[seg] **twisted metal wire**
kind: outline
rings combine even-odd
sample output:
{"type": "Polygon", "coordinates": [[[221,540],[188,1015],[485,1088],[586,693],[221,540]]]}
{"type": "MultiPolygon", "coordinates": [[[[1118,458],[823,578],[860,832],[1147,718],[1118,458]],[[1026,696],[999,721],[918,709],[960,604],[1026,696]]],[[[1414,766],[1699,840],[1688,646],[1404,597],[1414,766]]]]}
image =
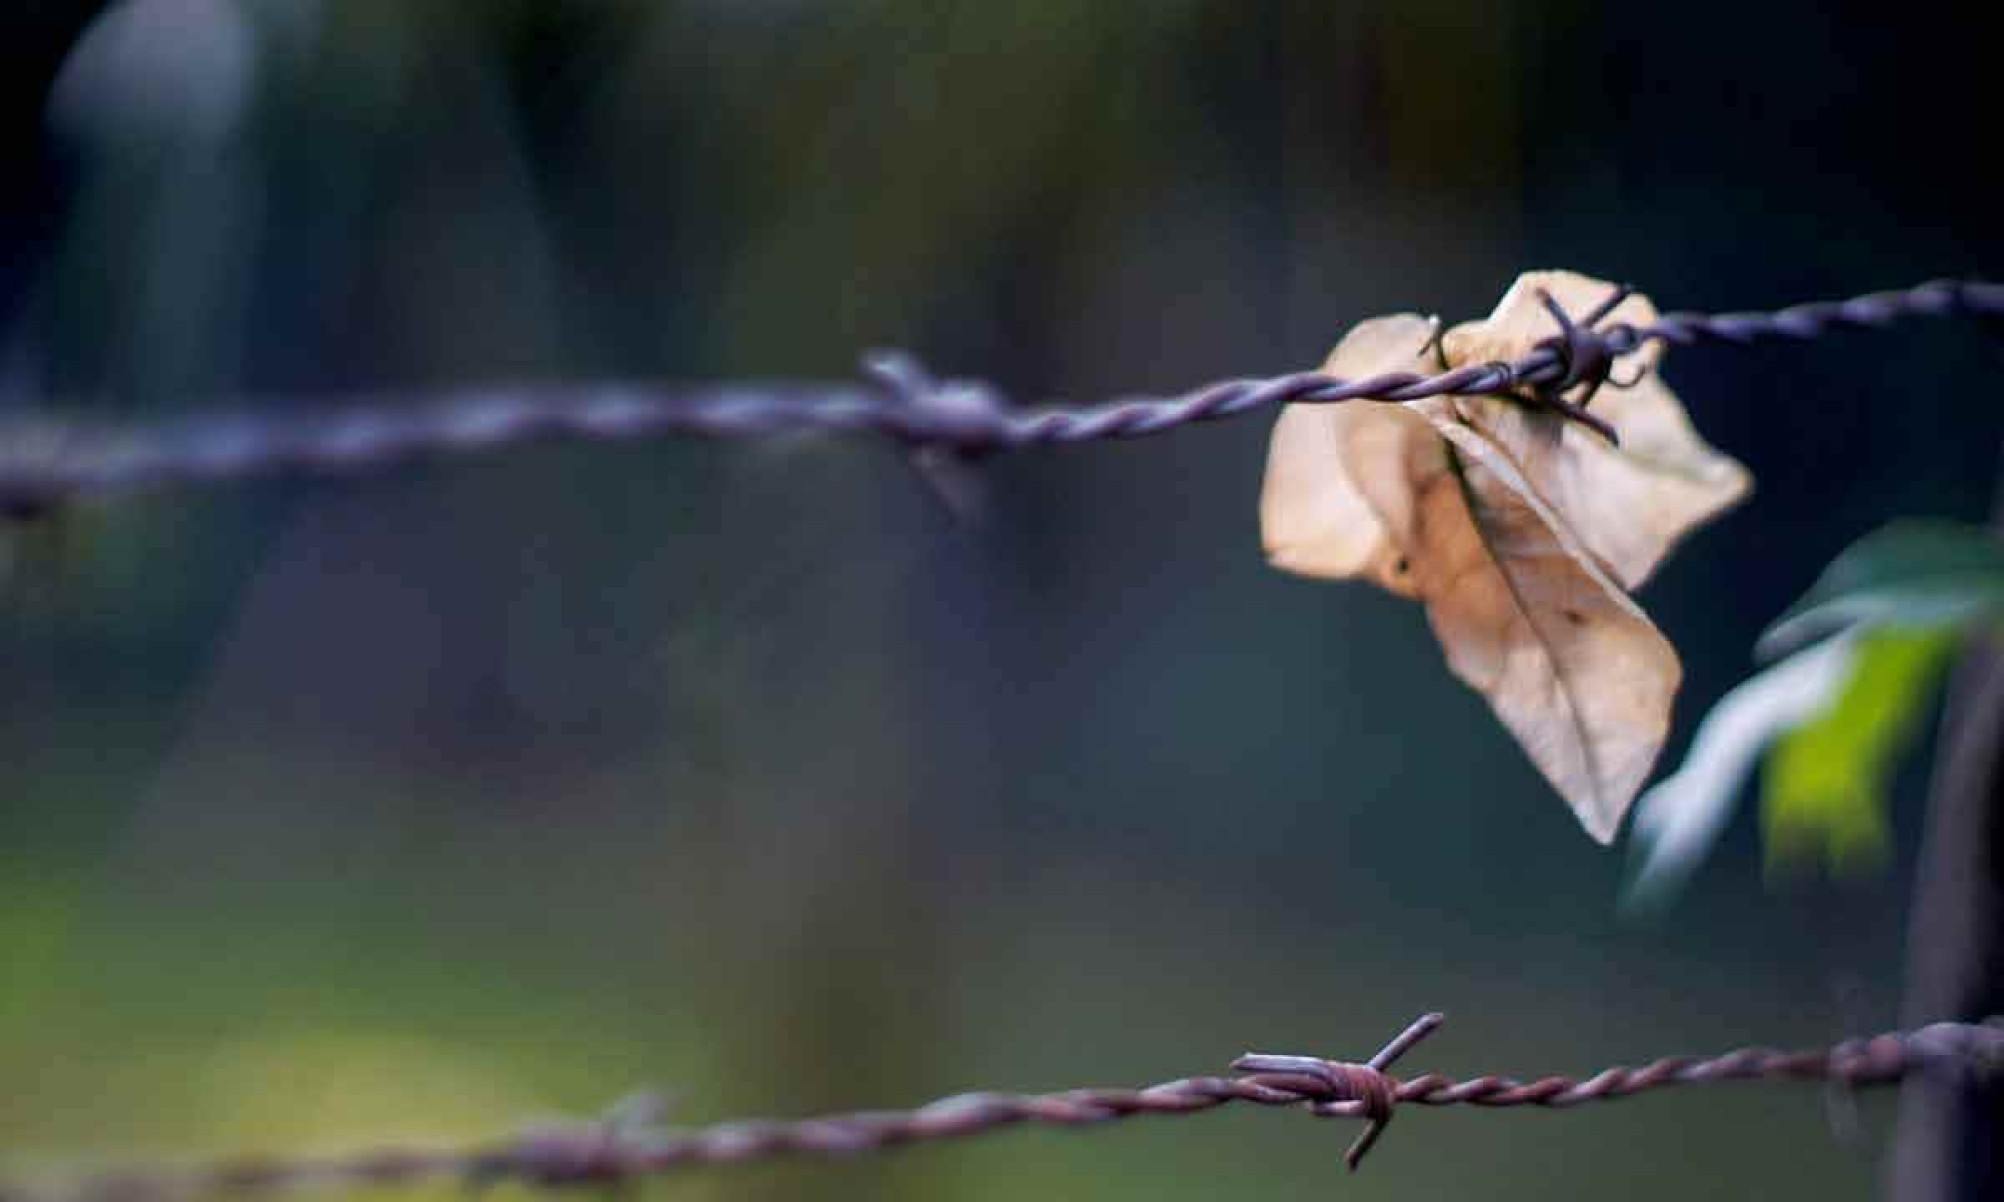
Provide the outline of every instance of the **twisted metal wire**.
{"type": "Polygon", "coordinates": [[[1468,365],[1431,376],[1399,371],[1346,381],[1311,372],[1227,380],[1174,396],[1130,396],[1094,405],[1010,406],[993,387],[975,380],[934,380],[902,353],[867,357],[865,384],[785,382],[673,386],[643,383],[533,384],[479,387],[420,397],[381,396],[313,409],[276,407],[144,423],[91,421],[45,413],[0,414],[0,509],[29,514],[73,497],[294,471],[327,474],[385,467],[421,456],[471,453],[545,440],[624,441],[679,435],[736,438],[792,433],[873,433],[906,445],[968,455],[1035,446],[1140,437],[1298,402],[1331,403],[1355,399],[1404,401],[1437,396],[1547,390],[1580,382],[1574,364],[1583,349],[1607,363],[1652,341],[1673,344],[1713,341],[1742,344],[1768,338],[1813,339],[1838,328],[1879,328],[1907,318],[1961,315],[2004,318],[2004,284],[1943,280],[1836,301],[1802,304],[1764,313],[1671,313],[1646,326],[1612,324],[1572,340],[1551,339],[1517,361],[1468,365]]]}
{"type": "Polygon", "coordinates": [[[0,1182],[0,1202],[177,1202],[202,1196],[266,1196],[318,1188],[381,1186],[455,1180],[472,1186],[508,1181],[546,1187],[627,1182],[687,1169],[790,1157],[830,1158],[993,1133],[1014,1126],[1090,1127],[1131,1117],[1189,1115],[1236,1103],[1304,1110],[1318,1117],[1366,1119],[1367,1130],[1348,1155],[1352,1168],[1396,1111],[1408,1106],[1557,1109],[1621,1099],[1676,1086],[1741,1081],[1823,1081],[1842,1088],[1885,1086],[1924,1072],[1986,1077],[2004,1073],[2004,1025],[1944,1023],[1794,1052],[1752,1046],[1709,1057],[1667,1057],[1639,1066],[1613,1066],[1585,1078],[1550,1076],[1527,1080],[1493,1074],[1458,1080],[1432,1073],[1401,1079],[1385,1071],[1398,1056],[1438,1026],[1440,1016],[1427,1014],[1363,1064],[1300,1056],[1245,1055],[1236,1064],[1239,1076],[1190,1076],[1139,1089],[1088,1088],[1033,1095],[985,1092],[954,1095],[908,1111],[868,1111],[788,1121],[750,1120],[668,1131],[628,1130],[615,1121],[533,1129],[505,1142],[473,1148],[390,1148],[321,1157],[248,1158],[195,1166],[114,1171],[67,1185],[0,1182]]]}

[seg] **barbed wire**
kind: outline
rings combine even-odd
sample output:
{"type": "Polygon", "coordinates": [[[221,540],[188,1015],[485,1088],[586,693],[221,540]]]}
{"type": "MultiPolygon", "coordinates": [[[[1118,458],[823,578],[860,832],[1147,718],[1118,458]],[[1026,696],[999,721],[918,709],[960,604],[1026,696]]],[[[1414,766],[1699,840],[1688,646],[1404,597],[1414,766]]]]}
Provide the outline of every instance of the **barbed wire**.
{"type": "MultiPolygon", "coordinates": [[[[93,420],[50,412],[0,413],[0,510],[30,514],[75,497],[296,471],[327,475],[381,468],[423,456],[466,455],[533,441],[572,440],[615,442],[681,435],[739,439],[789,433],[870,433],[908,446],[968,456],[1034,446],[1136,438],[1294,403],[1332,403],[1356,399],[1403,401],[1443,395],[1530,393],[1551,400],[1573,385],[1596,386],[1615,360],[1650,342],[1676,344],[1817,338],[1839,328],[1879,328],[1907,318],[1963,315],[2004,318],[2004,283],[1938,280],[1903,289],[1756,313],[1668,313],[1649,325],[1570,326],[1517,361],[1467,365],[1431,376],[1397,371],[1349,381],[1311,372],[1226,380],[1173,396],[1128,396],[1093,405],[1014,406],[984,381],[934,379],[910,356],[894,351],[867,356],[863,383],[766,382],[679,386],[631,382],[499,385],[408,395],[383,394],[315,406],[288,404],[146,422],[93,420]]],[[[1576,407],[1568,415],[1605,429],[1576,407]]]]}
{"type": "Polygon", "coordinates": [[[1387,1071],[1397,1059],[1440,1025],[1442,1016],[1429,1013],[1411,1024],[1367,1062],[1353,1063],[1306,1056],[1251,1053],[1234,1062],[1235,1076],[1192,1076],[1139,1089],[1084,1088],[1044,1094],[964,1093],[905,1111],[867,1111],[795,1120],[732,1121],[699,1128],[658,1130],[623,1106],[600,1122],[539,1127],[492,1145],[461,1148],[387,1148],[344,1155],[244,1158],[199,1165],[118,1170],[66,1184],[0,1183],[0,1202],[178,1202],[203,1196],[265,1196],[339,1187],[400,1186],[449,1180],[476,1187],[506,1181],[546,1187],[624,1183],[689,1169],[790,1157],[829,1158],[988,1134],[1021,1125],[1089,1127],[1135,1117],[1199,1114],[1233,1103],[1303,1110],[1316,1117],[1362,1119],[1366,1129],[1345,1155],[1353,1170],[1398,1110],[1408,1106],[1559,1109],[1621,1099],[1677,1086],[1743,1081],[1822,1081],[1844,1090],[1889,1085],[1927,1071],[1958,1079],[1993,1079],[2004,1070],[2004,1027],[1995,1019],[1983,1024],[1942,1023],[1793,1052],[1752,1046],[1709,1057],[1665,1057],[1640,1066],[1612,1066],[1587,1077],[1549,1076],[1528,1080],[1492,1074],[1456,1080],[1433,1072],[1401,1079],[1387,1071]]]}

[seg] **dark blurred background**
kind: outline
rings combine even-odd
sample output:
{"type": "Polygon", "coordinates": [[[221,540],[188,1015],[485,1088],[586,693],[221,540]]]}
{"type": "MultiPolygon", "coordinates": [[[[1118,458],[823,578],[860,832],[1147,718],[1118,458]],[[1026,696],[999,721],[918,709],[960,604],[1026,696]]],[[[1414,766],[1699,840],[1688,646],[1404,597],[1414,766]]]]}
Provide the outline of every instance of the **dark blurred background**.
{"type": "MultiPolygon", "coordinates": [[[[1436,651],[1419,610],[1363,587],[1315,585],[1264,568],[1253,518],[1267,422],[1248,419],[1131,443],[1009,456],[988,465],[989,520],[957,523],[890,449],[847,440],[538,448],[345,480],[264,482],[90,503],[5,534],[0,703],[0,1163],[17,1172],[144,1154],[485,1134],[660,1085],[682,1121],[908,1103],[962,1088],[1127,1083],[1219,1068],[1246,1046],[1361,1056],[1421,1008],[1451,1016],[1415,1062],[1444,1070],[1552,1071],[1749,1041],[1814,1042],[1892,1021],[1923,771],[1902,780],[1894,872],[1840,885],[1765,873],[1748,814],[1672,911],[1647,923],[1616,912],[1624,854],[1593,845],[1436,651]]],[[[1999,275],[1994,6],[1763,4],[1064,2],[135,0],[117,6],[15,2],[0,17],[0,404],[128,415],[354,389],[529,378],[851,375],[860,349],[895,344],[1024,397],[1086,397],[1314,366],[1351,321],[1398,308],[1480,316],[1519,269],[1561,265],[1640,284],[1667,308],[1752,308],[1951,275],[1999,275]]],[[[1355,1180],[1337,1161],[1348,1132],[1273,1113],[1012,1136],[849,1163],[717,1171],[647,1188],[674,1198],[1419,1198],[1871,1196],[1888,1107],[1873,1097],[1853,1138],[1808,1088],[1675,1095],[1582,1113],[1409,1116],[1355,1180]]],[[[1922,325],[1815,345],[1678,351],[1667,369],[1707,435],[1757,473],[1754,501],[1685,547],[1642,597],[1688,663],[1677,736],[1749,667],[1752,637],[1843,543],[1895,513],[1981,518],[1998,469],[1997,350],[1966,326],[1922,325]]]]}

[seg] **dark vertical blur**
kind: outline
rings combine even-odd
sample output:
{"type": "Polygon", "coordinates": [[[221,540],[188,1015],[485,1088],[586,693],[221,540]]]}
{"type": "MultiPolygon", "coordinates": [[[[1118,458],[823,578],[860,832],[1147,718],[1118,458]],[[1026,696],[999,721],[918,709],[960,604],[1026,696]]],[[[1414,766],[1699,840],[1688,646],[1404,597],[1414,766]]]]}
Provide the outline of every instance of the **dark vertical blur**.
{"type": "MultiPolygon", "coordinates": [[[[1217,1067],[1246,1046],[1362,1052],[1423,1007],[1450,1013],[1425,1067],[1540,1071],[1748,1041],[1817,1041],[1894,1017],[1905,874],[1843,886],[1765,878],[1746,822],[1662,923],[1617,920],[1620,854],[1595,847],[1444,668],[1417,611],[1371,592],[1282,578],[1261,566],[1252,513],[1266,431],[1251,421],[989,464],[989,520],[957,524],[894,453],[849,441],[542,449],[345,481],[264,483],[93,504],[8,533],[0,552],[0,1076],[0,1161],[27,1167],[107,1154],[483,1133],[654,1083],[676,1094],[676,1119],[901,1103],[951,1089],[1135,1081],[1217,1067]]],[[[1994,14],[1909,6],[1519,3],[565,2],[404,5],[357,0],[134,0],[108,6],[14,5],[1,17],[0,402],[122,412],[489,378],[849,374],[861,348],[895,344],[1023,395],[1089,396],[1316,364],[1350,321],[1399,308],[1478,316],[1520,268],[1563,265],[1638,283],[1669,308],[1758,307],[1953,274],[1998,276],[1994,14]]],[[[1755,469],[1756,499],[1684,549],[1642,598],[1687,659],[1684,725],[1748,668],[1751,637],[1842,543],[1893,513],[1980,516],[1998,466],[1997,344],[1945,325],[1798,347],[1678,351],[1668,370],[1707,435],[1755,469]]],[[[1652,1100],[1589,1114],[1408,1119],[1345,1192],[1372,1197],[1868,1196],[1885,1108],[1868,1101],[1860,1143],[1839,1140],[1811,1090],[1652,1100]]],[[[1273,1114],[997,1141],[832,1167],[734,1171],[658,1187],[663,1196],[937,1198],[1327,1196],[1341,1137],[1273,1114]]],[[[1914,846],[1920,777],[1901,796],[1902,866],[1914,846]]]]}

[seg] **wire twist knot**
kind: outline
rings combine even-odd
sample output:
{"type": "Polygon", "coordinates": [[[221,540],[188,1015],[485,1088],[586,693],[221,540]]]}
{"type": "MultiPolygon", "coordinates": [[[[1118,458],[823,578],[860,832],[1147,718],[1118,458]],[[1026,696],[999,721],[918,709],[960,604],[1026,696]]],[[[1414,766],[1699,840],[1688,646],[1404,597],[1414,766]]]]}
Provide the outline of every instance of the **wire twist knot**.
{"type": "Polygon", "coordinates": [[[1632,387],[1644,374],[1640,371],[1625,381],[1613,378],[1613,369],[1618,359],[1638,349],[1642,342],[1638,331],[1625,323],[1600,324],[1635,291],[1631,285],[1621,285],[1577,321],[1543,288],[1537,292],[1538,299],[1560,328],[1558,333],[1538,342],[1534,349],[1550,353],[1558,363],[1556,375],[1533,386],[1533,397],[1568,419],[1584,424],[1618,446],[1619,437],[1612,424],[1589,412],[1588,406],[1603,384],[1622,389],[1632,387]],[[1580,390],[1578,400],[1567,400],[1564,394],[1576,388],[1580,390]]]}
{"type": "Polygon", "coordinates": [[[1236,1059],[1232,1067],[1258,1086],[1299,1096],[1313,1114],[1324,1117],[1360,1117],[1366,1120],[1365,1129],[1345,1152],[1345,1164],[1354,1171],[1390,1122],[1400,1099],[1399,1082],[1384,1070],[1439,1026],[1445,1018],[1437,1012],[1422,1015],[1364,1064],[1310,1056],[1251,1053],[1236,1059]]]}
{"type": "Polygon", "coordinates": [[[1367,1122],[1366,1131],[1382,1128],[1392,1117],[1398,1098],[1398,1081],[1371,1065],[1342,1062],[1326,1062],[1326,1078],[1331,1096],[1310,1103],[1309,1110],[1318,1116],[1339,1117],[1363,1117],[1367,1122]]]}

